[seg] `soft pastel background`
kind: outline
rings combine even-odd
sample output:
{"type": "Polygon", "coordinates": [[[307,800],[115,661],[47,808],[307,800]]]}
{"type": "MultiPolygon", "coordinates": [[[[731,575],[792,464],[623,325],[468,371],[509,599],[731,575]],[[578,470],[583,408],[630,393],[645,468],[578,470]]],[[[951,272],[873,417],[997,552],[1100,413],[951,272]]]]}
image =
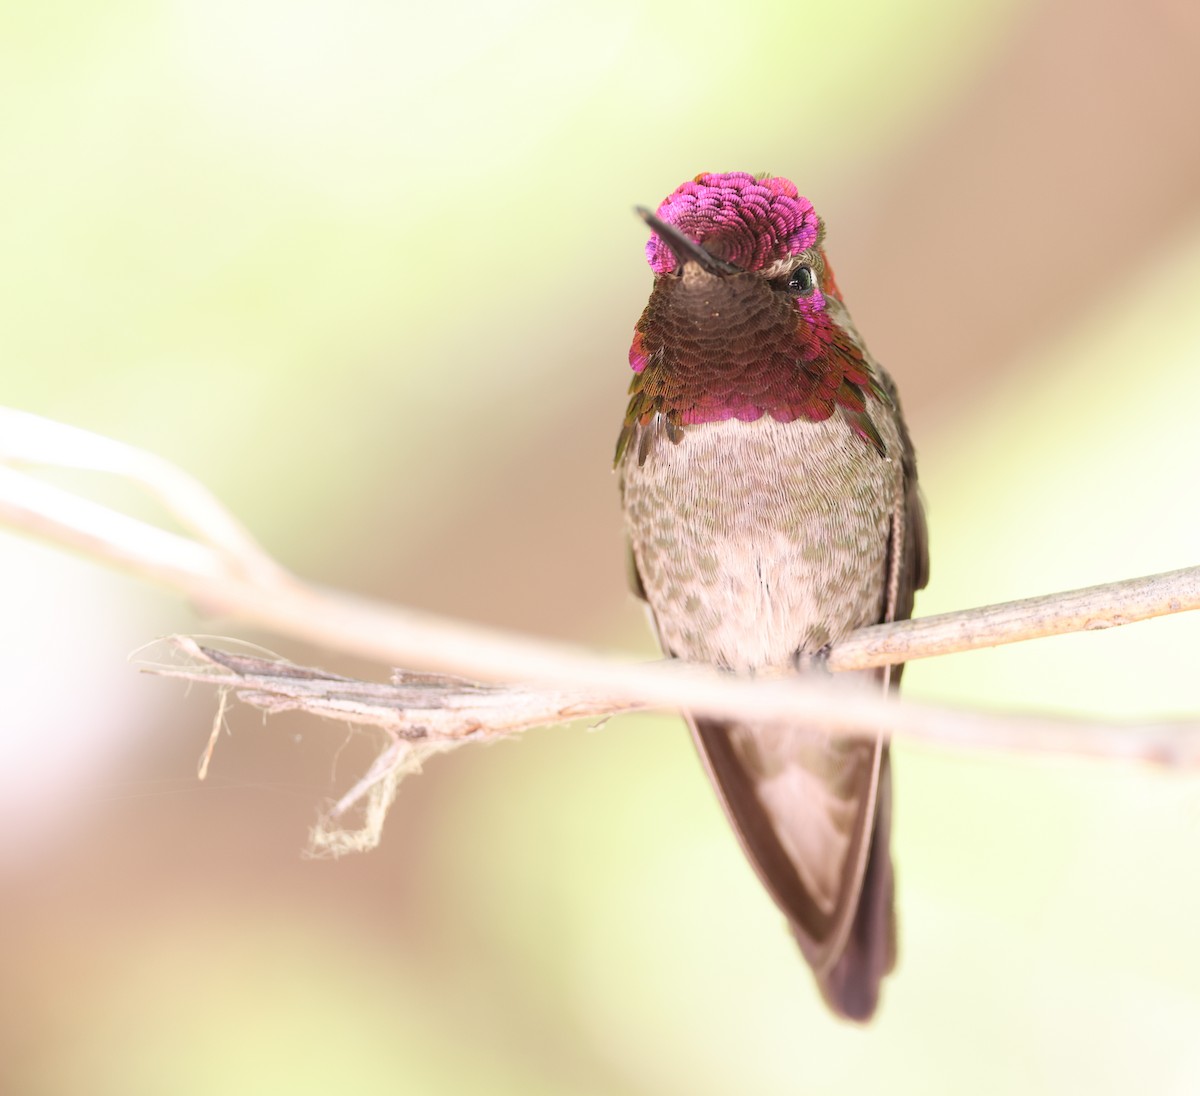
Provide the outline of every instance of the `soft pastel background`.
{"type": "MultiPolygon", "coordinates": [[[[1200,374],[1200,15],[1188,0],[1016,0],[761,4],[634,2],[401,3],[330,0],[53,0],[0,8],[0,342],[4,401],[150,447],[209,483],[287,565],[319,581],[451,614],[648,657],[653,646],[625,586],[611,447],[623,407],[629,333],[650,285],[634,203],[652,204],[698,170],[768,170],[793,177],[829,221],[831,254],[860,328],[900,382],[922,462],[935,561],[925,614],[1200,562],[1196,427],[1200,374]]],[[[528,734],[521,741],[440,758],[403,789],[378,852],[331,863],[302,860],[307,828],[369,756],[337,725],[235,712],[205,785],[193,778],[215,705],[207,691],[138,675],[126,659],[149,638],[175,631],[233,633],[351,673],[383,671],[195,615],[174,596],[8,533],[0,545],[0,1090],[7,1094],[494,1093],[1196,1093],[1200,1085],[1200,780],[1118,765],[896,750],[903,961],[869,1030],[840,1026],[825,1013],[784,929],[734,845],[677,718],[635,718],[528,734]]],[[[1200,713],[1200,621],[1183,618],[913,665],[905,686],[925,700],[1115,716],[1200,713]]]]}

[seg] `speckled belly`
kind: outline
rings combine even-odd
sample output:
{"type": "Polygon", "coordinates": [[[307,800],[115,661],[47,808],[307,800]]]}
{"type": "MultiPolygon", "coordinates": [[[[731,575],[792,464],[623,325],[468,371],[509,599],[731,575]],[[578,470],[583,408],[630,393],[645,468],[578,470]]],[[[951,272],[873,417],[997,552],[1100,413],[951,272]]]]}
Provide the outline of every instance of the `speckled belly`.
{"type": "MultiPolygon", "coordinates": [[[[731,420],[687,427],[680,444],[658,436],[641,467],[632,453],[620,468],[627,526],[636,564],[664,647],[677,656],[739,670],[792,666],[800,655],[815,652],[854,628],[879,621],[884,613],[889,527],[901,486],[900,460],[882,457],[850,429],[839,412],[826,421],[781,423],[766,417],[753,422],[731,420]]],[[[887,453],[899,456],[901,445],[890,414],[876,418],[887,453]]]]}

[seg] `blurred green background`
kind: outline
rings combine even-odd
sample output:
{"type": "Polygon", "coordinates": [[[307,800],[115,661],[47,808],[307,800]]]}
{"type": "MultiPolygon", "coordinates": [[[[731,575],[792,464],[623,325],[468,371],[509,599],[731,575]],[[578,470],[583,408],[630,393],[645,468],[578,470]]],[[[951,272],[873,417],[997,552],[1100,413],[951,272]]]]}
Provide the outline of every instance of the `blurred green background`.
{"type": "MultiPolygon", "coordinates": [[[[459,616],[647,657],[649,628],[626,591],[611,450],[624,405],[629,335],[650,286],[634,204],[652,204],[699,170],[767,170],[793,178],[828,220],[830,253],[860,329],[901,384],[932,520],[933,584],[917,604],[923,614],[1184,566],[1200,561],[1195,410],[1200,404],[1200,15],[1188,3],[995,0],[772,5],[696,3],[335,3],[331,0],[53,1],[0,7],[0,334],[5,402],[146,446],[201,476],[287,566],[319,581],[459,616]]],[[[193,777],[215,707],[212,694],[136,674],[126,658],[148,638],[176,631],[236,634],[348,673],[384,672],[193,613],[175,597],[14,535],[0,536],[0,1091],[22,1094],[295,1093],[1194,1093],[1200,1086],[1200,783],[1142,768],[896,749],[902,960],[873,1027],[853,1030],[828,1018],[778,916],[741,857],[677,718],[624,718],[452,754],[403,787],[379,851],[330,863],[301,859],[307,828],[370,757],[339,725],[236,711],[205,785],[193,777]]],[[[1197,620],[1180,618],[912,665],[904,681],[910,696],[983,707],[1134,716],[1200,712],[1197,620]]],[[[112,486],[84,483],[104,496],[145,509],[112,486]]]]}

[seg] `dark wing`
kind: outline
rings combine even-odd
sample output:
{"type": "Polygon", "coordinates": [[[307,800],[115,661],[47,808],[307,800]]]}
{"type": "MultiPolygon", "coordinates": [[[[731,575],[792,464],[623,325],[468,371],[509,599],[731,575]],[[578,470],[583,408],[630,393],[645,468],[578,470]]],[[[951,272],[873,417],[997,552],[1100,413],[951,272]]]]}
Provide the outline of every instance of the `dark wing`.
{"type": "MultiPolygon", "coordinates": [[[[869,852],[854,917],[841,955],[827,971],[816,974],[825,999],[838,1012],[853,1019],[868,1020],[877,1005],[880,980],[894,967],[896,952],[894,901],[894,876],[890,853],[891,785],[890,758],[887,746],[881,744],[874,817],[869,852]]],[[[901,441],[902,491],[893,519],[889,548],[886,620],[908,619],[911,615],[916,591],[925,587],[929,577],[928,532],[918,486],[915,451],[901,411],[894,382],[886,372],[876,366],[882,388],[894,409],[901,441]]],[[[903,668],[901,664],[880,675],[893,688],[897,688],[903,668]]],[[[805,943],[802,926],[793,920],[793,931],[803,948],[805,943]]]]}
{"type": "MultiPolygon", "coordinates": [[[[893,535],[889,554],[894,578],[889,591],[890,612],[884,615],[887,620],[903,620],[911,617],[916,592],[928,584],[930,568],[927,525],[918,485],[915,451],[907,426],[902,414],[894,381],[882,368],[876,367],[881,387],[893,405],[902,446],[901,459],[903,474],[902,497],[897,520],[893,522],[893,535]]],[[[893,683],[898,681],[903,665],[893,667],[893,683]]]]}

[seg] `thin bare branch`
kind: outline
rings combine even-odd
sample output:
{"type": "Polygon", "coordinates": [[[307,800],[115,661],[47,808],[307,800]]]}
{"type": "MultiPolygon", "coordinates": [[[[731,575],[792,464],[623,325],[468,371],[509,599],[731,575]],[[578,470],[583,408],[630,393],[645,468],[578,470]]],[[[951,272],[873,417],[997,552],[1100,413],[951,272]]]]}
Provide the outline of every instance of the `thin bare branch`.
{"type": "Polygon", "coordinates": [[[1200,609],[1200,566],[1006,603],[870,627],[855,632],[830,651],[829,669],[836,671],[867,668],[1082,631],[1101,630],[1178,612],[1200,609]]]}
{"type": "MultiPolygon", "coordinates": [[[[0,461],[97,470],[124,476],[149,491],[199,538],[181,536],[88,500],[15,468],[0,466],[0,520],[177,590],[207,609],[289,636],[391,665],[414,667],[437,673],[402,673],[392,686],[353,681],[286,663],[229,654],[179,639],[187,663],[157,670],[214,685],[265,711],[299,710],[379,729],[389,745],[314,834],[314,848],[335,853],[375,843],[399,779],[430,755],[465,742],[511,734],[532,726],[641,708],[684,708],[717,716],[822,728],[832,734],[880,733],[932,745],[1132,759],[1185,768],[1200,765],[1200,726],[1194,723],[1115,724],[990,715],[893,701],[812,675],[746,680],[695,665],[631,663],[571,647],[406,610],[309,585],[280,567],[202,485],[174,466],[141,450],[27,414],[0,408],[0,461]],[[361,830],[347,832],[336,820],[353,806],[365,811],[361,830]],[[480,684],[450,674],[508,684],[480,684]]],[[[1176,572],[856,631],[828,652],[830,670],[853,670],[1119,624],[1200,607],[1200,566],[1176,572]]]]}
{"type": "MultiPolygon", "coordinates": [[[[235,654],[177,636],[163,642],[184,656],[182,662],[142,664],[151,673],[228,688],[243,702],[268,713],[295,710],[381,730],[393,738],[446,743],[502,738],[531,728],[657,707],[636,695],[618,705],[605,695],[578,690],[554,690],[518,685],[486,685],[451,676],[397,671],[391,683],[366,682],[278,659],[235,654]]],[[[778,698],[766,709],[765,718],[779,720],[784,734],[790,724],[818,725],[832,733],[886,736],[938,748],[1060,754],[1140,761],[1172,768],[1200,768],[1200,721],[1119,722],[987,713],[895,700],[871,688],[854,687],[835,679],[817,683],[800,677],[750,684],[746,693],[765,692],[778,698]]],[[[709,674],[665,660],[645,667],[668,678],[680,678],[688,688],[709,674]]]]}
{"type": "Polygon", "coordinates": [[[270,580],[280,568],[245,528],[197,479],[155,454],[97,434],[25,412],[0,406],[0,463],[41,465],[105,473],[129,480],[158,500],[178,521],[219,553],[226,567],[235,566],[247,574],[270,580]]]}
{"type": "MultiPolygon", "coordinates": [[[[278,659],[244,655],[201,645],[186,636],[165,640],[169,656],[182,655],[182,660],[143,665],[150,672],[219,687],[222,712],[228,694],[264,712],[300,711],[384,733],[385,743],[366,774],[342,796],[312,832],[312,852],[333,855],[372,848],[380,839],[385,813],[401,780],[433,755],[469,743],[509,737],[526,729],[654,707],[635,698],[620,702],[586,691],[550,690],[518,685],[485,685],[446,675],[398,672],[390,684],[355,680],[278,659]],[[354,808],[363,812],[357,827],[342,823],[354,808]]],[[[1129,723],[993,714],[892,700],[871,689],[846,687],[846,679],[817,682],[794,678],[762,683],[740,682],[752,696],[766,695],[774,698],[768,709],[785,735],[793,725],[835,734],[877,734],[941,749],[1003,751],[1141,762],[1176,769],[1200,769],[1200,721],[1129,723]]],[[[644,669],[678,679],[690,690],[707,671],[662,662],[644,669]]]]}

